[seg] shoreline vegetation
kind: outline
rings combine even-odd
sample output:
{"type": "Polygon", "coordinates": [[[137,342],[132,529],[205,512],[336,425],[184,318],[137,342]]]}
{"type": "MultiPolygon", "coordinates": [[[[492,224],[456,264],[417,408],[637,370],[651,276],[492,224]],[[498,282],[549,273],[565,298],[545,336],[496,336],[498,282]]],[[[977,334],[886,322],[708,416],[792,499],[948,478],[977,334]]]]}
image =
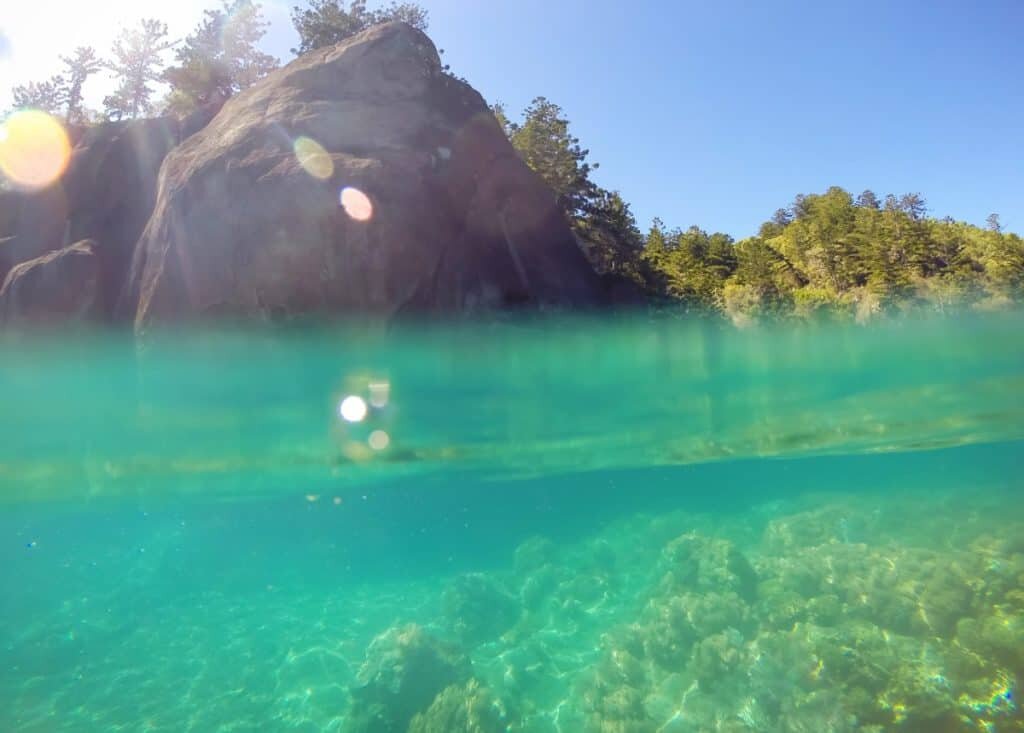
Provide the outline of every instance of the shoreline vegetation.
{"type": "MultiPolygon", "coordinates": [[[[490,108],[520,157],[550,188],[594,270],[642,294],[638,300],[661,308],[720,316],[741,327],[761,322],[823,318],[864,322],[892,313],[1012,309],[1024,301],[1024,238],[1004,231],[996,214],[989,216],[984,228],[953,219],[929,217],[925,199],[919,193],[879,196],[868,189],[856,196],[837,186],[819,194],[798,194],[790,206],[778,209],[754,236],[738,240],[727,234],[670,225],[657,218],[644,234],[622,195],[597,185],[590,177],[598,165],[588,160],[590,153],[571,132],[570,123],[557,103],[538,96],[514,122],[499,102],[490,108]]],[[[194,32],[180,40],[169,39],[165,23],[151,18],[122,33],[105,60],[93,48],[83,47],[64,57],[65,73],[14,88],[14,110],[35,109],[60,118],[68,127],[80,128],[160,114],[186,118],[211,111],[277,69],[281,63],[256,47],[268,28],[258,1],[229,0],[218,10],[207,10],[194,32]],[[116,91],[103,100],[103,112],[86,108],[82,91],[90,78],[105,70],[116,80],[116,91]],[[168,91],[159,102],[154,83],[168,91]]],[[[292,19],[300,38],[296,56],[337,43],[381,22],[403,21],[422,31],[428,27],[428,13],[415,3],[395,3],[379,9],[368,8],[365,0],[315,0],[293,9],[292,19]]],[[[0,190],[12,187],[0,173],[0,190]]]]}

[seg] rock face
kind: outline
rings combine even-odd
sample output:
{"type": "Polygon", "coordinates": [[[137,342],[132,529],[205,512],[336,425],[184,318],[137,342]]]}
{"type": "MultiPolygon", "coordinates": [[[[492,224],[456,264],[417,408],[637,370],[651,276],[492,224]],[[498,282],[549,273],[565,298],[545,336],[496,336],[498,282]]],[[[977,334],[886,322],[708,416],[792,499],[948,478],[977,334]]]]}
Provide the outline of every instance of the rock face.
{"type": "Polygon", "coordinates": [[[0,291],[0,323],[49,322],[54,323],[87,320],[93,317],[98,306],[100,267],[94,242],[87,240],[43,255],[33,260],[19,264],[9,272],[0,291]]]}
{"type": "Polygon", "coordinates": [[[182,124],[170,117],[123,123],[110,123],[88,131],[77,146],[67,173],[65,186],[69,202],[68,239],[73,242],[87,237],[94,240],[100,267],[100,313],[106,317],[112,313],[126,277],[136,244],[155,206],[158,174],[164,158],[182,140],[182,124]]]}
{"type": "Polygon", "coordinates": [[[584,258],[551,193],[515,153],[478,92],[443,73],[437,52],[426,35],[401,22],[372,28],[336,46],[308,53],[227,103],[210,124],[169,154],[161,171],[157,204],[136,252],[123,305],[125,315],[134,313],[137,325],[214,313],[267,316],[307,313],[372,313],[387,316],[405,312],[462,311],[522,304],[579,306],[596,303],[603,297],[600,281],[584,258]]]}
{"type": "Polygon", "coordinates": [[[0,280],[15,266],[84,239],[90,239],[99,269],[94,316],[105,319],[110,316],[122,288],[138,239],[150,217],[156,200],[156,188],[159,169],[167,153],[204,122],[203,112],[183,122],[170,117],[126,122],[107,123],[83,130],[74,128],[68,132],[76,142],[67,170],[58,182],[40,191],[0,190],[0,280]]]}

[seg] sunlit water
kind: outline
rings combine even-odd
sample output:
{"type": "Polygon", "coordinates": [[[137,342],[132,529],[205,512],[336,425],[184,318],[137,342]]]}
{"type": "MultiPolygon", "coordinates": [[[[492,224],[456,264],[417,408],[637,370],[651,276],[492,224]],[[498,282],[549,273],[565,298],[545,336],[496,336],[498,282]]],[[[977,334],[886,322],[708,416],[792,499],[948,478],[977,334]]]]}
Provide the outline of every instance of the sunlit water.
{"type": "Polygon", "coordinates": [[[609,733],[684,731],[1024,730],[1018,698],[1024,671],[1024,315],[739,331],[707,323],[669,319],[523,321],[474,326],[211,331],[153,336],[140,343],[109,335],[6,339],[0,362],[0,731],[603,731],[609,733]]]}

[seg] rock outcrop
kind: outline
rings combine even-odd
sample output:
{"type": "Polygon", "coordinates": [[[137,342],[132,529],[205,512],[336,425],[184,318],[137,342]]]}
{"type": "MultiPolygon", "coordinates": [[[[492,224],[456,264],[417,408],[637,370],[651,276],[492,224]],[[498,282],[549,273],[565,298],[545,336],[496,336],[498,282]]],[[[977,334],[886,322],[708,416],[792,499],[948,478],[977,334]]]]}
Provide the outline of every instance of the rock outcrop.
{"type": "Polygon", "coordinates": [[[414,624],[391,628],[376,637],[368,648],[365,661],[358,673],[358,686],[351,690],[352,702],[342,730],[346,733],[382,733],[407,730],[414,716],[429,709],[437,696],[449,686],[463,683],[471,677],[471,662],[460,650],[433,637],[414,624]]]}
{"type": "Polygon", "coordinates": [[[136,251],[122,312],[135,317],[137,326],[216,313],[246,317],[309,314],[460,312],[522,304],[580,306],[597,303],[603,296],[600,281],[584,258],[550,191],[516,154],[479,93],[443,72],[436,49],[426,36],[405,23],[389,23],[301,57],[228,102],[210,124],[171,152],[162,167],[155,210],[136,251]]]}
{"type": "MultiPolygon", "coordinates": [[[[613,290],[590,267],[549,189],[516,154],[480,94],[443,71],[436,49],[426,36],[405,23],[389,23],[297,59],[222,106],[201,110],[185,121],[168,117],[69,130],[74,148],[68,168],[57,183],[41,191],[0,190],[0,282],[18,266],[31,263],[12,282],[12,293],[55,294],[54,315],[67,309],[59,288],[25,285],[46,272],[47,283],[71,266],[79,279],[84,249],[69,246],[86,239],[96,282],[89,286],[89,307],[74,312],[99,321],[124,320],[138,325],[218,314],[262,318],[295,315],[454,313],[518,306],[586,306],[616,300],[613,290]]],[[[82,279],[68,285],[81,296],[82,279]]]]}
{"type": "Polygon", "coordinates": [[[99,304],[100,266],[94,242],[86,240],[63,249],[52,251],[32,260],[19,264],[9,271],[0,291],[0,323],[63,323],[93,319],[99,304]]]}
{"type": "Polygon", "coordinates": [[[98,269],[96,303],[91,315],[100,319],[110,318],[122,289],[137,242],[154,208],[158,175],[162,163],[168,152],[209,120],[213,110],[204,110],[183,121],[171,117],[123,122],[106,123],[90,128],[69,130],[69,135],[75,143],[67,169],[56,183],[39,191],[0,190],[0,281],[16,266],[85,239],[90,239],[98,269]]]}

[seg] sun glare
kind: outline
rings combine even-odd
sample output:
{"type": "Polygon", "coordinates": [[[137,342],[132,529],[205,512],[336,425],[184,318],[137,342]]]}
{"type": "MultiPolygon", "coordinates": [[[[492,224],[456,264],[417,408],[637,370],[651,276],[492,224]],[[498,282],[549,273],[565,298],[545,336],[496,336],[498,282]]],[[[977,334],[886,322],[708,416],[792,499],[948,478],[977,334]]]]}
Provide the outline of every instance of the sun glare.
{"type": "Polygon", "coordinates": [[[348,216],[354,220],[362,222],[369,221],[373,215],[373,207],[372,203],[367,195],[361,191],[353,187],[345,187],[341,193],[341,204],[348,216]]]}
{"type": "Polygon", "coordinates": [[[294,142],[293,149],[300,166],[311,176],[320,180],[327,180],[334,174],[334,163],[328,152],[316,141],[308,137],[300,137],[294,142]]]}
{"type": "Polygon", "coordinates": [[[71,148],[69,139],[61,123],[48,114],[33,109],[14,113],[0,127],[0,171],[17,186],[29,189],[39,189],[50,185],[60,178],[70,160],[71,148]]]}
{"type": "Polygon", "coordinates": [[[339,414],[343,420],[352,423],[362,422],[366,418],[368,411],[367,403],[360,397],[356,395],[349,395],[343,399],[339,406],[339,414]]]}

